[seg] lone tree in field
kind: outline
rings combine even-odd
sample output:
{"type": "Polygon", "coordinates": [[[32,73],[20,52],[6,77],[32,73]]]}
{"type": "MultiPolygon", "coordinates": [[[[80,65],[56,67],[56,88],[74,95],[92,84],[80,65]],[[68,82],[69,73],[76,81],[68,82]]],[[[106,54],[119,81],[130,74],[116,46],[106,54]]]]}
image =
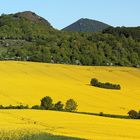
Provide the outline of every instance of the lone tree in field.
{"type": "Polygon", "coordinates": [[[51,110],[53,107],[53,101],[51,97],[47,96],[41,99],[41,107],[47,110],[51,110]]]}
{"type": "Polygon", "coordinates": [[[54,105],[54,110],[61,111],[63,110],[64,104],[63,105],[61,101],[59,101],[55,104],[54,105]]]}
{"type": "Polygon", "coordinates": [[[92,78],[94,79],[91,79],[90,84],[93,86],[97,86],[99,82],[96,78],[92,78]]]}
{"type": "Polygon", "coordinates": [[[65,107],[65,110],[69,112],[71,112],[76,111],[78,106],[76,102],[72,99],[68,99],[70,100],[67,100],[65,107]]]}
{"type": "Polygon", "coordinates": [[[138,119],[139,117],[139,113],[138,112],[134,110],[130,110],[128,113],[130,118],[134,119],[138,119]]]}

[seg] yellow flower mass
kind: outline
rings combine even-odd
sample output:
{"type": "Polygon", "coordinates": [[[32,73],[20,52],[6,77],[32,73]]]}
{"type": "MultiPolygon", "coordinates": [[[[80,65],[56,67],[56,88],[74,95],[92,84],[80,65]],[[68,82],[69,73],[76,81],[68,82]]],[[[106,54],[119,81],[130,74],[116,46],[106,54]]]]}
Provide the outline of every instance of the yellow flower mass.
{"type": "MultiPolygon", "coordinates": [[[[22,104],[31,106],[36,104],[40,105],[40,99],[46,96],[51,96],[54,100],[54,102],[61,101],[65,103],[67,99],[73,98],[78,104],[78,111],[85,112],[90,112],[97,113],[102,112],[108,114],[127,115],[127,112],[132,109],[136,110],[140,110],[140,69],[135,68],[123,67],[110,67],[78,66],[55,64],[34,63],[30,62],[4,62],[0,62],[0,105],[7,105],[11,104],[13,105],[22,104]],[[109,82],[119,84],[121,85],[121,90],[115,90],[103,89],[91,86],[90,87],[90,82],[91,78],[96,78],[100,81],[105,82],[109,82]]],[[[42,132],[46,132],[58,135],[70,136],[89,139],[98,140],[140,140],[140,134],[139,132],[140,128],[140,121],[138,120],[108,118],[97,116],[77,114],[71,113],[50,111],[36,110],[0,110],[0,136],[3,131],[5,132],[21,130],[30,130],[30,133],[42,132]]]]}

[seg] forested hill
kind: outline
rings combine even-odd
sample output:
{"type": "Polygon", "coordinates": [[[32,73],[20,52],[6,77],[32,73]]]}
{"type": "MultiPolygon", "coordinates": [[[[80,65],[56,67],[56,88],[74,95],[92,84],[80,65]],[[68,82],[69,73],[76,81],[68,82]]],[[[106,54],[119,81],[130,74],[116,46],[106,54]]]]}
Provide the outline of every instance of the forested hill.
{"type": "MultiPolygon", "coordinates": [[[[28,11],[27,12],[15,13],[17,14],[4,15],[4,14],[0,16],[0,60],[9,60],[32,61],[38,62],[59,63],[71,64],[86,65],[106,65],[110,66],[114,65],[125,66],[135,66],[139,67],[140,63],[140,42],[138,38],[139,28],[132,28],[133,33],[128,36],[112,32],[106,29],[102,32],[91,33],[87,32],[86,33],[80,32],[81,33],[75,32],[71,32],[61,31],[54,29],[48,21],[32,12],[28,11]]],[[[117,30],[113,28],[116,31],[117,30]]]]}
{"type": "Polygon", "coordinates": [[[34,13],[29,11],[25,11],[27,12],[16,13],[16,14],[5,15],[1,15],[0,20],[0,37],[1,39],[5,38],[10,39],[22,39],[29,40],[29,42],[31,38],[39,38],[47,35],[45,34],[48,33],[54,30],[48,21],[40,17],[34,13]]]}
{"type": "Polygon", "coordinates": [[[136,40],[140,41],[140,26],[138,27],[115,27],[117,28],[110,27],[104,30],[103,29],[103,33],[107,33],[112,34],[116,36],[122,37],[125,36],[127,38],[131,37],[136,40]]]}
{"type": "Polygon", "coordinates": [[[88,19],[84,18],[86,19],[83,18],[79,20],[63,29],[65,31],[80,32],[96,32],[101,31],[111,26],[109,25],[108,25],[99,21],[88,19]]]}

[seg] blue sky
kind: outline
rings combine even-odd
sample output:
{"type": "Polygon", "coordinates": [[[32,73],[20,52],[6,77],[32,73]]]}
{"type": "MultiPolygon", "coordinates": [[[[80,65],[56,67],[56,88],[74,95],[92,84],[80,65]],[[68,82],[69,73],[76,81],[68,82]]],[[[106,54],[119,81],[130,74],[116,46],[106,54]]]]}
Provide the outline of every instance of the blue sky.
{"type": "Polygon", "coordinates": [[[140,26],[140,0],[1,0],[0,3],[0,14],[4,13],[6,14],[11,13],[15,13],[21,11],[27,11],[29,10],[35,12],[41,16],[47,19],[55,28],[60,29],[72,23],[81,18],[88,18],[98,20],[109,24],[115,26],[140,26]]]}

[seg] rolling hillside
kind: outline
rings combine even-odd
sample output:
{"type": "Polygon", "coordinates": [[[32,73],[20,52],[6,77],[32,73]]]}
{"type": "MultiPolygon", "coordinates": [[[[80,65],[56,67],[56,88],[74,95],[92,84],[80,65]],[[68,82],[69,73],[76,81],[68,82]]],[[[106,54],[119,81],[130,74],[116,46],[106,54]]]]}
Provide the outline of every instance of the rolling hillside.
{"type": "Polygon", "coordinates": [[[56,64],[50,64],[18,62],[6,62],[2,61],[4,62],[0,62],[0,75],[1,79],[0,84],[0,103],[4,105],[15,104],[19,103],[32,105],[40,103],[41,98],[47,95],[52,97],[56,101],[60,100],[65,101],[70,98],[74,99],[78,102],[79,106],[79,111],[90,112],[97,112],[97,113],[101,112],[113,114],[125,114],[131,109],[136,109],[136,110],[140,109],[139,101],[140,97],[140,70],[135,68],[119,67],[103,67],[81,66],[66,65],[56,64]],[[119,83],[123,89],[119,91],[102,89],[93,87],[89,85],[91,78],[95,77],[101,81],[106,82],[119,83]]]}
{"type": "MultiPolygon", "coordinates": [[[[127,112],[131,109],[140,110],[139,98],[140,100],[140,70],[135,68],[119,67],[103,67],[81,66],[64,65],[56,64],[50,64],[26,62],[6,62],[2,61],[0,64],[0,78],[1,76],[0,85],[0,104],[6,105],[13,104],[27,104],[32,105],[40,103],[40,99],[45,96],[51,96],[55,101],[62,100],[64,103],[67,99],[72,98],[76,100],[78,104],[78,111],[100,113],[98,112],[102,112],[112,114],[118,114],[127,115],[127,112]],[[89,86],[90,79],[94,77],[98,78],[100,81],[107,82],[107,81],[121,84],[123,90],[117,91],[97,88],[89,86]]],[[[30,130],[30,133],[42,132],[46,132],[58,135],[70,136],[74,137],[98,140],[136,140],[140,139],[140,133],[139,135],[140,126],[140,122],[137,120],[131,120],[110,118],[106,118],[98,116],[85,115],[62,112],[48,111],[26,110],[0,110],[0,120],[2,120],[0,123],[0,133],[14,131],[19,132],[21,129],[26,131],[30,130]]]]}

